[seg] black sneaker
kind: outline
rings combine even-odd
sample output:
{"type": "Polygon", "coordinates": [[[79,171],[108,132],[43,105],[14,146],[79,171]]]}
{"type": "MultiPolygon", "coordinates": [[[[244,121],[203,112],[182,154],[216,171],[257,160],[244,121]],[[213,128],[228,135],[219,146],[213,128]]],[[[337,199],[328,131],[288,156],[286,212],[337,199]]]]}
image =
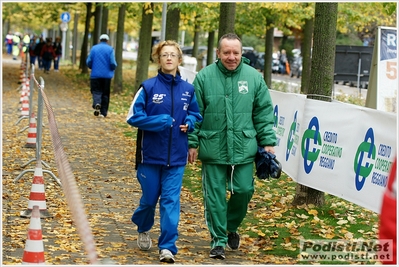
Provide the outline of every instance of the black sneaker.
{"type": "Polygon", "coordinates": [[[100,112],[101,105],[100,104],[96,104],[95,107],[94,115],[97,116],[99,116],[100,112]]]}
{"type": "Polygon", "coordinates": [[[234,232],[230,232],[228,235],[228,238],[227,247],[232,250],[237,250],[240,246],[240,237],[238,233],[234,232]]]}
{"type": "Polygon", "coordinates": [[[210,254],[210,258],[216,259],[220,259],[224,260],[225,258],[225,251],[223,247],[221,246],[217,246],[212,249],[211,248],[210,254]]]}

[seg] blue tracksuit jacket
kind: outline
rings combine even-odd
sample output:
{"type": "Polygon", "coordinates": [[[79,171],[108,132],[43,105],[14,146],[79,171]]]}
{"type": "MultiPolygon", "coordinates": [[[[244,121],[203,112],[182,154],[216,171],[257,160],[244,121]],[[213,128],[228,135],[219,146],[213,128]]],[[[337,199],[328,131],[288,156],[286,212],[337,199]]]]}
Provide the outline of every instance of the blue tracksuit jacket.
{"type": "Polygon", "coordinates": [[[165,74],[159,71],[157,76],[149,79],[143,82],[132,103],[127,118],[127,123],[142,130],[142,134],[137,141],[137,149],[141,149],[139,156],[141,157],[138,162],[149,164],[156,164],[168,166],[183,166],[187,164],[188,152],[188,140],[187,133],[181,132],[179,125],[188,124],[189,128],[189,132],[193,131],[196,122],[202,121],[193,86],[182,79],[178,73],[175,77],[169,74],[165,74]]]}

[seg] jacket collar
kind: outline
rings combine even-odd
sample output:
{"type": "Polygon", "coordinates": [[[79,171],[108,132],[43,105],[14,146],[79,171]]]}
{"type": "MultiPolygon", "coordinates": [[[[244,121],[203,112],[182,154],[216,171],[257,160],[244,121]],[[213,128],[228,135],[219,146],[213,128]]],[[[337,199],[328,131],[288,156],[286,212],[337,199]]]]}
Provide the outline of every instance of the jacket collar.
{"type": "Polygon", "coordinates": [[[181,76],[180,76],[179,72],[177,72],[175,78],[173,75],[164,73],[159,69],[158,70],[158,75],[160,80],[166,83],[178,82],[181,80],[181,76]]]}
{"type": "Polygon", "coordinates": [[[244,56],[243,58],[242,56],[241,61],[235,70],[230,70],[226,69],[224,65],[222,63],[220,59],[217,60],[216,63],[217,66],[221,72],[225,75],[232,75],[239,72],[241,70],[242,66],[244,63],[244,56]]]}

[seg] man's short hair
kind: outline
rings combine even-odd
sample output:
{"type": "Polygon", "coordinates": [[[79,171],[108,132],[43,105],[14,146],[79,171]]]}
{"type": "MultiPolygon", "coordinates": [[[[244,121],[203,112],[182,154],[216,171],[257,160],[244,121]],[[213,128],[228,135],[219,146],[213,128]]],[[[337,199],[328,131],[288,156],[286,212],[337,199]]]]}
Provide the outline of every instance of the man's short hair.
{"type": "Polygon", "coordinates": [[[242,45],[242,42],[240,38],[234,33],[226,33],[228,34],[224,34],[219,40],[218,45],[218,49],[220,49],[220,46],[223,39],[234,40],[239,40],[239,41],[242,45]]]}

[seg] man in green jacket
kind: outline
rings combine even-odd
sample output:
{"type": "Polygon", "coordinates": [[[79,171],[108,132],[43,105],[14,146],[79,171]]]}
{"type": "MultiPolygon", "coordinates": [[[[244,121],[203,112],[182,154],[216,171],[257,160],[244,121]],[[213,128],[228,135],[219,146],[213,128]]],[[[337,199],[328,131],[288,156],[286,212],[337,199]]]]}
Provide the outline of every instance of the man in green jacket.
{"type": "Polygon", "coordinates": [[[203,122],[197,124],[194,132],[189,135],[189,163],[196,162],[198,148],[198,158],[202,163],[202,177],[205,218],[211,237],[211,244],[210,258],[225,259],[225,246],[233,250],[238,250],[240,243],[240,237],[237,230],[246,215],[248,206],[254,192],[254,161],[258,145],[264,147],[266,151],[273,153],[276,142],[276,137],[273,128],[273,104],[267,86],[261,74],[255,69],[248,65],[247,59],[242,56],[242,44],[240,39],[237,35],[230,33],[220,37],[217,52],[218,60],[200,71],[193,82],[203,122]],[[226,200],[226,189],[231,193],[226,200]]]}

